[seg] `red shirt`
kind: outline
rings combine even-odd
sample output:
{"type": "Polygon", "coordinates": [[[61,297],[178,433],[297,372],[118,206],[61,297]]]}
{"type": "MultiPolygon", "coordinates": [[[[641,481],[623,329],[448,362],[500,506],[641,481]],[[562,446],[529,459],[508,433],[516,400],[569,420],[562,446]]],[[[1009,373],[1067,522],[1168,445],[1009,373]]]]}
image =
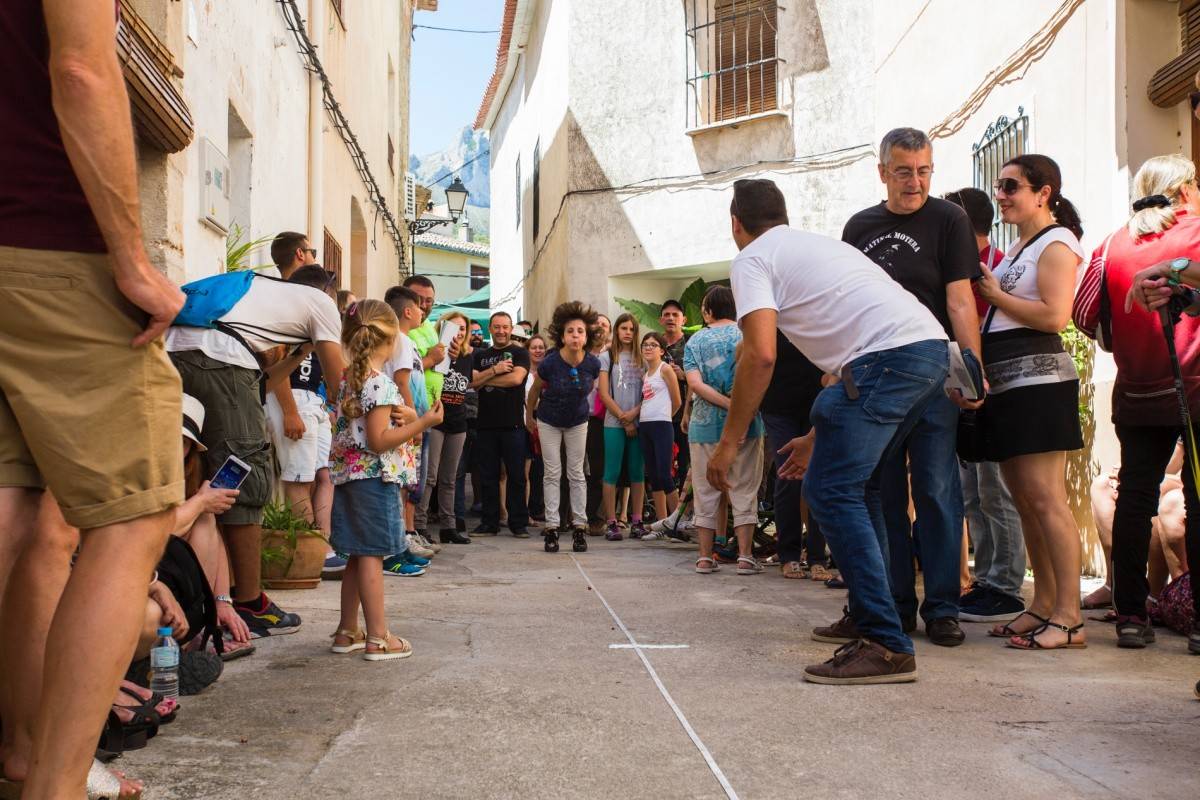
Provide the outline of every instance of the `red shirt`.
{"type": "MultiPolygon", "coordinates": [[[[1072,315],[1077,328],[1093,337],[1099,321],[1099,302],[1102,271],[1110,305],[1112,352],[1117,368],[1113,394],[1113,422],[1130,425],[1179,425],[1180,420],[1171,367],[1159,316],[1135,307],[1130,313],[1125,313],[1125,299],[1136,271],[1181,256],[1200,261],[1200,219],[1177,208],[1177,223],[1164,232],[1132,240],[1126,228],[1119,229],[1111,236],[1105,269],[1103,242],[1095,251],[1076,295],[1072,315]]],[[[1200,319],[1184,315],[1175,328],[1176,346],[1193,416],[1200,413],[1200,319]]]]}
{"type": "Polygon", "coordinates": [[[0,245],[34,249],[99,253],[107,249],[83,192],[68,159],[51,101],[51,85],[48,67],[49,44],[41,0],[1,0],[0,5],[0,74],[5,77],[0,99],[0,245]]]}
{"type": "MultiPolygon", "coordinates": [[[[995,248],[989,244],[980,250],[980,262],[986,265],[991,269],[995,269],[1003,260],[1004,256],[1003,252],[995,248]]],[[[985,301],[980,295],[976,285],[972,282],[972,290],[974,295],[981,324],[990,308],[990,304],[985,301]]]]}

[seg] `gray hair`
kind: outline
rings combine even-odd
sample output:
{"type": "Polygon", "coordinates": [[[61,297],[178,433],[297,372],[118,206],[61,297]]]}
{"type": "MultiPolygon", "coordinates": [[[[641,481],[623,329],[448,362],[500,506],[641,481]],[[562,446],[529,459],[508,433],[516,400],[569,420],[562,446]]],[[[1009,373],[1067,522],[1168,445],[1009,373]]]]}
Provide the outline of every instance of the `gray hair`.
{"type": "Polygon", "coordinates": [[[903,127],[890,130],[885,134],[880,144],[879,155],[881,163],[886,167],[890,162],[892,150],[897,147],[906,151],[914,152],[933,147],[931,141],[924,132],[914,128],[903,127]]]}

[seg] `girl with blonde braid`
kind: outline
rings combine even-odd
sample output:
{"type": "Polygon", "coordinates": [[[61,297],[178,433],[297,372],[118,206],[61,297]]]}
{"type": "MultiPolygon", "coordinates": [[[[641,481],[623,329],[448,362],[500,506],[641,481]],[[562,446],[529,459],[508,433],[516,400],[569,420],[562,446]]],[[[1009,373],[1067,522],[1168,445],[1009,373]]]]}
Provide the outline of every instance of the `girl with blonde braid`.
{"type": "Polygon", "coordinates": [[[443,414],[440,402],[419,418],[410,407],[405,406],[395,382],[380,369],[391,355],[399,323],[393,309],[384,302],[368,299],[348,306],[343,322],[342,344],[349,362],[338,398],[330,460],[335,492],[332,512],[331,545],[336,551],[349,555],[341,586],[341,617],[331,652],[343,654],[364,650],[364,660],[377,661],[405,658],[413,654],[410,643],[388,631],[384,613],[383,559],[404,549],[404,528],[400,510],[400,487],[416,482],[416,464],[411,448],[401,447],[413,437],[442,422],[443,414]],[[397,425],[391,416],[395,406],[402,409],[403,424],[397,425]],[[359,628],[358,612],[361,605],[366,624],[365,632],[359,628]]]}

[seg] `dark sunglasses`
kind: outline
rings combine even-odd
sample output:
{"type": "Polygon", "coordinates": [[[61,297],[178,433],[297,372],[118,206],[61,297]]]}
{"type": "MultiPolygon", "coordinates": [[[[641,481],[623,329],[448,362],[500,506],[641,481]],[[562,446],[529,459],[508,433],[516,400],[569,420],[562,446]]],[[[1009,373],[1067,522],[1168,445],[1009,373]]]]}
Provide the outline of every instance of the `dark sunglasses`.
{"type": "Polygon", "coordinates": [[[303,251],[309,253],[313,259],[317,259],[318,249],[309,247],[311,248],[303,248],[303,251]]]}
{"type": "Polygon", "coordinates": [[[1004,178],[998,180],[993,183],[994,192],[999,193],[1001,192],[1007,195],[1015,194],[1021,187],[1026,187],[1033,188],[1030,184],[1021,182],[1014,178],[1004,178]]]}
{"type": "Polygon", "coordinates": [[[580,379],[577,367],[573,367],[569,369],[569,374],[571,378],[572,384],[577,387],[580,385],[580,379]]]}

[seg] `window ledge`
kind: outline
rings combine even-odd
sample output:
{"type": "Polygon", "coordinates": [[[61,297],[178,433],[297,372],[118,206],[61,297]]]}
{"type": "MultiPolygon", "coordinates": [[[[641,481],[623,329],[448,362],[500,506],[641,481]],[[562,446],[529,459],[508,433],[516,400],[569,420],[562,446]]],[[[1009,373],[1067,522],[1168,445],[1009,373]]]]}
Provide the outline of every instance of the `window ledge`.
{"type": "Polygon", "coordinates": [[[772,118],[788,118],[787,110],[779,109],[774,109],[768,111],[707,124],[687,129],[684,133],[693,137],[711,131],[726,128],[736,128],[742,125],[772,118]]]}

